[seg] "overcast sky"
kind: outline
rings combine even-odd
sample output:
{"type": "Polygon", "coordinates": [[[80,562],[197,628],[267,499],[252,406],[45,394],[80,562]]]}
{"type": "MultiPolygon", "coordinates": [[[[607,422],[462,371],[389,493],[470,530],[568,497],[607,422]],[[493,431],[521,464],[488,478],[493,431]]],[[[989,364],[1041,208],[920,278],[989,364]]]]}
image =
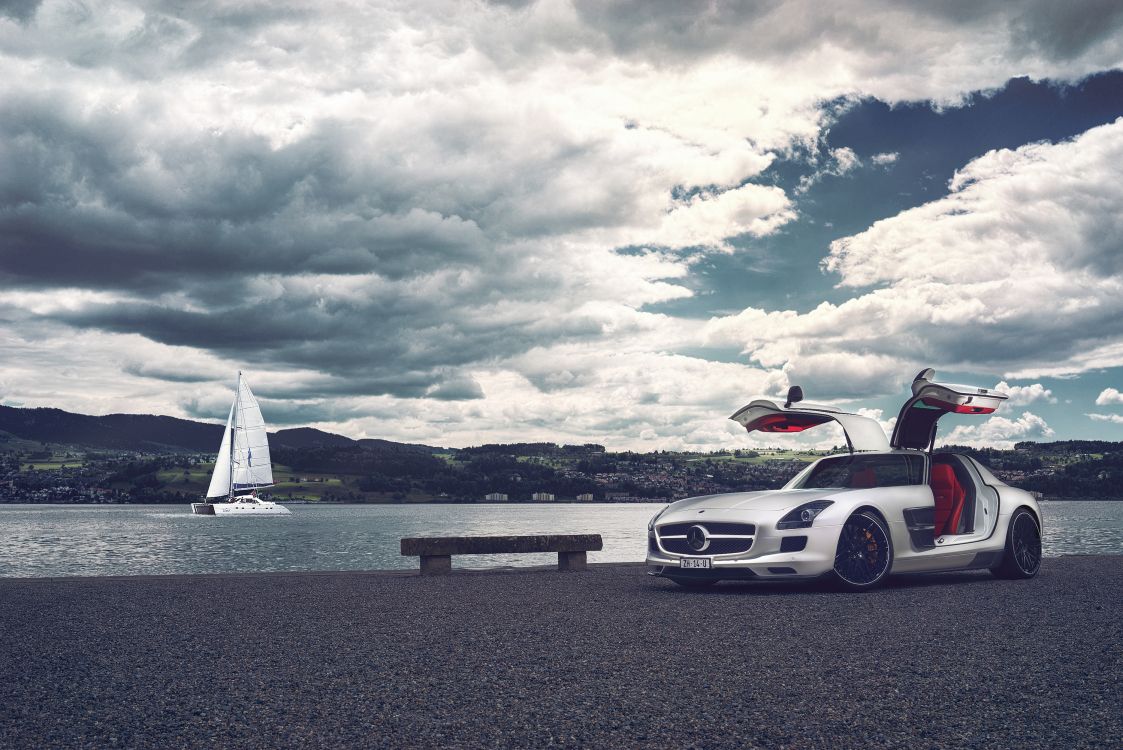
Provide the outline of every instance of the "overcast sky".
{"type": "Polygon", "coordinates": [[[948,426],[954,440],[1001,445],[1024,439],[1123,438],[1123,4],[1116,2],[676,2],[128,2],[0,0],[0,403],[93,413],[138,412],[223,420],[237,370],[245,370],[271,426],[312,425],[350,435],[454,446],[511,441],[598,442],[615,449],[710,449],[761,445],[726,417],[750,399],[801,383],[808,397],[893,418],[916,371],[931,365],[947,380],[1005,388],[1012,396],[996,416],[948,426]]]}

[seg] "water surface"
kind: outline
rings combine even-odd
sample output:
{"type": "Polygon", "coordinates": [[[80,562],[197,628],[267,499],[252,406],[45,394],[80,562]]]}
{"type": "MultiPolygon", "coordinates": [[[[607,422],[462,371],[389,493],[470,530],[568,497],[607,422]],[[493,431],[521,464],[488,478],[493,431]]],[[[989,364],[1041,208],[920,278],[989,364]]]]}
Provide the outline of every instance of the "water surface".
{"type": "MultiPolygon", "coordinates": [[[[604,538],[604,551],[589,554],[592,562],[638,562],[644,560],[647,522],[662,504],[580,504],[538,505],[292,505],[289,517],[231,518],[192,516],[189,506],[134,506],[0,505],[0,577],[123,575],[270,571],[367,570],[417,567],[417,559],[399,555],[399,540],[406,536],[598,533],[604,538]]],[[[1048,557],[1063,554],[1123,554],[1123,502],[1048,502],[1041,505],[1045,516],[1044,552],[1048,557]]],[[[454,556],[456,567],[550,564],[557,559],[554,554],[454,556]]]]}

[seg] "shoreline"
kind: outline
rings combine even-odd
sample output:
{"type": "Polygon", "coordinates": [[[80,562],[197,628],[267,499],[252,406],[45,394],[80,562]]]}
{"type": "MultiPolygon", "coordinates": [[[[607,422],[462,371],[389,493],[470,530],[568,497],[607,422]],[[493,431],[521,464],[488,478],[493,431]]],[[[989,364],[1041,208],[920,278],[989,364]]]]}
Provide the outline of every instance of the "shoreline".
{"type": "MultiPolygon", "coordinates": [[[[11,577],[0,576],[0,587],[10,582],[47,582],[58,583],[100,581],[175,581],[180,580],[233,578],[238,579],[292,577],[322,577],[345,576],[370,577],[420,577],[419,567],[400,569],[286,571],[232,571],[226,572],[118,575],[11,577]]],[[[548,572],[557,570],[557,564],[547,565],[501,566],[478,568],[453,567],[453,575],[469,575],[548,572]]],[[[644,569],[648,566],[643,562],[589,562],[588,568],[629,568],[644,569]]]]}
{"type": "Polygon", "coordinates": [[[828,592],[819,586],[727,582],[697,593],[645,575],[642,564],[596,564],[579,573],[524,567],[423,578],[414,571],[221,574],[0,580],[0,624],[7,641],[0,653],[0,746],[5,747],[478,747],[975,747],[1117,747],[1123,737],[1123,716],[1117,711],[1123,613],[1123,555],[1049,557],[1035,580],[1003,581],[982,572],[893,577],[884,589],[857,595],[828,592]]]}

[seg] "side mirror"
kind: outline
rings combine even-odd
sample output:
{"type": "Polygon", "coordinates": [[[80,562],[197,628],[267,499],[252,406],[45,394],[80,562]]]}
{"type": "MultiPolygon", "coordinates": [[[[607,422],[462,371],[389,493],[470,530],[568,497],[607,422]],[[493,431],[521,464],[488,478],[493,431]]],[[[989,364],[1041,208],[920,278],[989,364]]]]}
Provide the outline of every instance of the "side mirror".
{"type": "Polygon", "coordinates": [[[785,408],[789,408],[792,404],[803,400],[803,392],[801,386],[793,386],[788,389],[787,400],[785,404],[785,408]]]}

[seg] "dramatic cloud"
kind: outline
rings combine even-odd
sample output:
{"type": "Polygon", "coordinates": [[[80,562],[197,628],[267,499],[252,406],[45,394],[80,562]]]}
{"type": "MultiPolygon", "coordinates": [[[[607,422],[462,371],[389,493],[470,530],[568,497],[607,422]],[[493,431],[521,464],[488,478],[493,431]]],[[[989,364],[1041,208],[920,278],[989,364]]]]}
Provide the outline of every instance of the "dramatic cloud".
{"type": "Polygon", "coordinates": [[[822,147],[833,121],[860,98],[953,105],[1018,75],[1069,81],[1123,62],[1122,16],[1112,4],[901,4],[892,2],[727,4],[565,2],[199,3],[43,1],[4,4],[0,13],[0,393],[5,402],[93,411],[149,411],[221,418],[234,370],[247,369],[271,421],[315,424],[356,434],[454,444],[496,439],[598,440],[615,446],[710,447],[747,443],[723,417],[755,392],[776,393],[797,380],[836,400],[895,390],[918,364],[967,364],[1000,372],[1073,372],[1123,361],[1118,312],[1119,123],[1092,131],[1073,142],[996,152],[965,166],[944,198],[833,244],[825,266],[855,298],[804,312],[750,309],[706,323],[707,314],[659,312],[660,306],[697,301],[707,293],[696,272],[701,259],[751,253],[800,219],[803,191],[779,187],[767,172],[779,160],[821,153],[804,185],[876,169],[887,174],[898,153],[822,147]],[[749,355],[741,364],[725,361],[731,343],[749,355]]]}

